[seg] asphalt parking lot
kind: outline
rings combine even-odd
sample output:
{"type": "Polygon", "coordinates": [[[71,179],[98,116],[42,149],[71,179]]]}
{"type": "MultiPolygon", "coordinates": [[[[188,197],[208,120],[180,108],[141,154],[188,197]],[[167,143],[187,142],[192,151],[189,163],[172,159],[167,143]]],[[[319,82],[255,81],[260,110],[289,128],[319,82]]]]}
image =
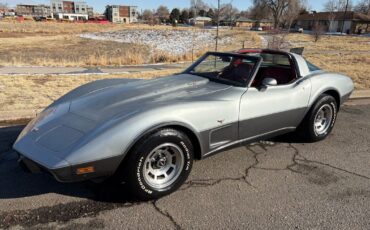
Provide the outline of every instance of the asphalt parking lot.
{"type": "Polygon", "coordinates": [[[300,143],[291,137],[285,137],[274,140],[241,147],[225,152],[195,163],[190,178],[180,190],[171,195],[155,201],[141,203],[130,201],[126,196],[124,191],[113,188],[98,188],[88,184],[61,184],[46,175],[32,175],[23,172],[17,164],[17,158],[11,146],[22,127],[10,127],[0,128],[0,228],[23,228],[46,229],[50,228],[79,229],[105,228],[112,229],[370,229],[370,101],[352,102],[350,106],[344,106],[339,114],[337,123],[332,134],[324,141],[312,144],[300,143]]]}

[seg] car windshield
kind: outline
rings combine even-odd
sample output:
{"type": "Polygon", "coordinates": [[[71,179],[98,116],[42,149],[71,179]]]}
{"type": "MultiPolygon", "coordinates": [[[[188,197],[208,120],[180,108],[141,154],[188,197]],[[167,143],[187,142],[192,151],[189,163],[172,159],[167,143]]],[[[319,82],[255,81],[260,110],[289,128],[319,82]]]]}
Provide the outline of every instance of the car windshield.
{"type": "Polygon", "coordinates": [[[249,57],[244,55],[219,53],[208,53],[193,65],[185,72],[195,75],[207,78],[211,80],[233,85],[240,86],[245,86],[248,82],[252,76],[256,65],[259,59],[258,57],[249,57]]]}

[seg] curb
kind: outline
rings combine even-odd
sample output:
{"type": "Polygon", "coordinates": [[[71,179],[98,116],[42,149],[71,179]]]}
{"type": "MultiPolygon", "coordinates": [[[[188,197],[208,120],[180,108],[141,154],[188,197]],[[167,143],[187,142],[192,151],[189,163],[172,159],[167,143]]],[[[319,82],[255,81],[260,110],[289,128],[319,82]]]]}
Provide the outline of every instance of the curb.
{"type": "Polygon", "coordinates": [[[360,99],[366,99],[370,98],[370,90],[355,90],[350,97],[350,99],[355,99],[353,100],[360,99]]]}
{"type": "MultiPolygon", "coordinates": [[[[0,127],[19,125],[23,125],[27,123],[35,117],[39,113],[44,109],[34,109],[32,110],[22,110],[10,111],[0,112],[0,127]]],[[[349,99],[349,102],[354,101],[366,99],[370,99],[370,90],[356,90],[358,91],[354,91],[349,99]]]]}

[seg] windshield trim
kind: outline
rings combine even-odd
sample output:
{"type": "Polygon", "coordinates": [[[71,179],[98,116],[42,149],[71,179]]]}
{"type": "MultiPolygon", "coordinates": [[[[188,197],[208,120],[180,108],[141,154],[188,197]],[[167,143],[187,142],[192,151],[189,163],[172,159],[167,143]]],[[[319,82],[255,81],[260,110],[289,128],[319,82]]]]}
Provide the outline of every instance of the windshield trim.
{"type": "Polygon", "coordinates": [[[261,63],[262,58],[260,57],[244,55],[244,54],[233,53],[217,52],[207,52],[181,73],[186,74],[190,74],[196,76],[203,77],[215,82],[222,83],[235,86],[242,87],[247,87],[249,84],[251,79],[253,79],[257,71],[256,71],[259,67],[261,63]],[[256,63],[253,68],[251,74],[248,81],[245,83],[237,82],[224,79],[212,78],[213,77],[204,76],[200,74],[195,74],[195,73],[191,71],[208,57],[211,55],[218,56],[228,56],[237,57],[253,61],[256,63]]]}

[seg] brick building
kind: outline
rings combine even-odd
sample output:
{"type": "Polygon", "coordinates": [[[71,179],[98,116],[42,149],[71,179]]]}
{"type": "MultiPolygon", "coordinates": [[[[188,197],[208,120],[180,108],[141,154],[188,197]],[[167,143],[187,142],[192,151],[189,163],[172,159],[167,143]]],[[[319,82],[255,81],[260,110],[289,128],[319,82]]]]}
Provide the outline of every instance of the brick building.
{"type": "Polygon", "coordinates": [[[51,0],[51,12],[53,16],[54,17],[58,19],[64,19],[73,21],[74,20],[88,20],[89,16],[89,15],[93,15],[93,8],[87,5],[87,3],[83,1],[73,1],[55,0],[51,0]]]}
{"type": "Polygon", "coordinates": [[[18,4],[16,7],[16,14],[20,16],[24,16],[41,17],[46,17],[50,16],[51,12],[50,10],[50,6],[44,5],[40,5],[22,4],[18,4]]]}
{"type": "Polygon", "coordinates": [[[128,24],[138,22],[138,16],[137,7],[135,6],[127,6],[113,5],[109,5],[107,6],[106,7],[106,16],[108,20],[114,23],[121,23],[128,24]]]}
{"type": "Polygon", "coordinates": [[[315,24],[320,24],[325,32],[333,32],[356,33],[370,33],[370,15],[367,15],[350,11],[346,12],[320,12],[300,15],[296,21],[296,26],[304,29],[305,30],[312,30],[315,24]]]}

